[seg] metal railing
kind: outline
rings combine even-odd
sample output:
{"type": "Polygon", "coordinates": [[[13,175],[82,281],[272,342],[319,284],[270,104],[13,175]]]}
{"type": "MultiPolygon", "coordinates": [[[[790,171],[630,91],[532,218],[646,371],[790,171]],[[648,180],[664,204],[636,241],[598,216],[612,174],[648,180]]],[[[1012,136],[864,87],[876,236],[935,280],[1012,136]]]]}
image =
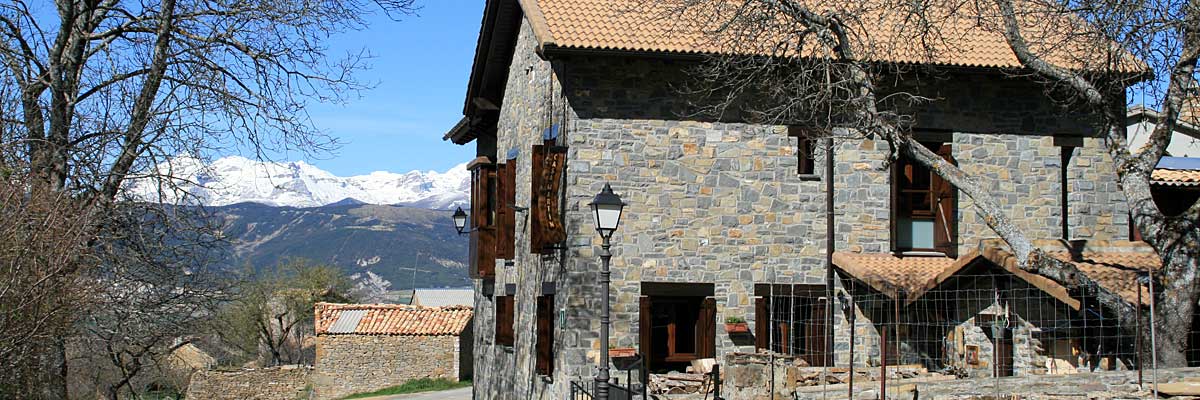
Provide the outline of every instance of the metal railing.
{"type": "MultiPolygon", "coordinates": [[[[647,384],[634,385],[631,381],[627,386],[622,386],[618,378],[614,378],[609,387],[609,400],[632,400],[639,398],[644,400],[649,398],[648,394],[649,388],[647,384]]],[[[590,379],[582,381],[570,381],[569,400],[595,400],[595,381],[590,379]]],[[[712,385],[712,390],[713,400],[722,400],[721,393],[721,388],[720,365],[714,365],[712,371],[707,374],[709,381],[712,385]]]]}

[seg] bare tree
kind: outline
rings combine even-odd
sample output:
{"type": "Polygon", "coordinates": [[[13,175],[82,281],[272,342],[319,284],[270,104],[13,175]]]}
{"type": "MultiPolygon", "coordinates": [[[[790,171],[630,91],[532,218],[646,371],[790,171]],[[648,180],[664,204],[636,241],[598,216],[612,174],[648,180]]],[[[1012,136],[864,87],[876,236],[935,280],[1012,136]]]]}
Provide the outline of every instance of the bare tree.
{"type": "MultiPolygon", "coordinates": [[[[163,312],[185,319],[195,316],[180,307],[181,293],[194,293],[190,282],[165,278],[198,266],[179,264],[189,258],[168,259],[173,250],[203,248],[200,244],[144,241],[166,231],[150,224],[175,224],[172,207],[153,205],[158,200],[181,201],[175,188],[181,182],[170,162],[175,155],[207,157],[219,152],[248,152],[260,158],[284,150],[325,151],[336,143],[310,124],[304,111],[309,101],[338,102],[369,86],[352,78],[370,55],[363,52],[331,57],[325,44],[329,35],[364,27],[368,16],[379,11],[395,18],[416,12],[414,0],[262,1],[168,0],[158,1],[90,0],[10,1],[0,2],[0,64],[0,178],[5,216],[0,233],[15,240],[4,242],[5,281],[0,292],[0,366],[40,366],[41,375],[0,376],[0,393],[8,397],[65,397],[65,338],[83,324],[94,337],[126,338],[121,331],[138,328],[129,319],[115,314],[81,324],[77,317],[106,302],[132,301],[164,318],[152,322],[169,327],[178,323],[163,312]],[[161,199],[127,199],[125,189],[133,180],[147,180],[160,189],[161,199]]],[[[141,358],[136,348],[161,349],[162,338],[141,337],[134,342],[113,342],[113,362],[124,369],[141,358]]],[[[192,226],[200,237],[213,233],[210,226],[192,226]]]]}
{"type": "Polygon", "coordinates": [[[959,37],[972,29],[1001,36],[1020,63],[1003,72],[1040,83],[1065,112],[1079,112],[1095,120],[1095,129],[1104,139],[1113,170],[1131,208],[1134,225],[1162,259],[1163,269],[1156,275],[1162,288],[1158,300],[1159,360],[1167,365],[1186,365],[1184,354],[1191,318],[1200,293],[1197,271],[1200,263],[1200,203],[1178,216],[1163,215],[1150,196],[1150,175],[1165,151],[1191,88],[1195,91],[1197,57],[1200,52],[1200,2],[1189,0],[879,0],[856,2],[819,0],[668,0],[639,2],[638,6],[654,9],[661,17],[705,32],[706,42],[716,54],[695,71],[704,83],[687,89],[705,99],[700,111],[723,117],[736,112],[761,121],[810,126],[815,134],[851,140],[873,138],[890,144],[889,162],[905,156],[929,168],[971,199],[976,213],[1013,251],[1021,267],[1071,287],[1098,287],[1097,300],[1114,311],[1123,326],[1133,327],[1140,314],[1128,303],[1098,285],[1072,265],[1045,254],[1014,222],[979,177],[970,175],[921,144],[911,134],[914,108],[937,100],[906,89],[906,78],[939,75],[938,64],[967,49],[959,37]],[[1125,143],[1125,110],[1129,93],[1141,95],[1163,110],[1148,145],[1132,154],[1125,143]]]}
{"type": "Polygon", "coordinates": [[[235,288],[236,296],[223,310],[217,322],[220,327],[219,331],[226,341],[233,344],[245,353],[254,356],[260,365],[302,364],[313,362],[313,355],[305,349],[305,341],[315,335],[314,318],[316,302],[350,302],[354,299],[349,294],[353,289],[353,282],[335,267],[311,262],[303,259],[287,259],[273,267],[257,271],[249,266],[240,284],[235,288]]]}

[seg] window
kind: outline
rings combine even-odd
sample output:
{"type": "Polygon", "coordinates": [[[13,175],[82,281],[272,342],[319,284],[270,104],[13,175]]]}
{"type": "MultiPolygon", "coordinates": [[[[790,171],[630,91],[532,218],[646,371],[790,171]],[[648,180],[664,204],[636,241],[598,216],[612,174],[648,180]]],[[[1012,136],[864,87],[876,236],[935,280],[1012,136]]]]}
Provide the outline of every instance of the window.
{"type": "Polygon", "coordinates": [[[495,341],[496,345],[514,347],[515,340],[514,327],[514,296],[509,295],[507,296],[499,296],[495,297],[495,307],[496,311],[495,322],[496,327],[495,332],[495,341]]]}
{"type": "Polygon", "coordinates": [[[538,374],[549,376],[553,373],[554,362],[553,355],[555,308],[555,300],[553,294],[538,296],[536,313],[537,319],[536,356],[536,370],[538,374]]]}
{"type": "Polygon", "coordinates": [[[814,154],[815,140],[811,138],[807,131],[798,127],[788,127],[788,134],[797,138],[797,146],[798,168],[797,173],[800,175],[815,176],[816,172],[815,167],[815,159],[814,154]]]}
{"type": "Polygon", "coordinates": [[[643,283],[643,294],[650,294],[640,299],[640,352],[645,356],[649,371],[658,372],[673,370],[684,372],[692,360],[715,357],[716,317],[715,300],[711,296],[713,286],[709,284],[655,284],[643,283]]]}
{"type": "Polygon", "coordinates": [[[1069,165],[1075,148],[1071,146],[1060,146],[1060,200],[1061,236],[1063,240],[1070,240],[1069,215],[1069,186],[1068,177],[1069,165]]]}
{"type": "Polygon", "coordinates": [[[472,174],[471,189],[470,237],[469,254],[470,267],[469,274],[472,278],[490,278],[494,276],[496,253],[496,193],[497,189],[496,178],[496,166],[486,157],[479,157],[467,165],[472,174]]]}
{"type": "Polygon", "coordinates": [[[827,304],[825,300],[825,287],[821,285],[755,285],[756,299],[755,325],[756,347],[760,349],[770,348],[773,352],[798,356],[812,366],[821,366],[832,365],[832,353],[826,348],[829,335],[827,316],[827,304]]]}
{"type": "MultiPolygon", "coordinates": [[[[892,225],[892,241],[893,249],[898,252],[937,252],[950,257],[956,257],[957,230],[956,226],[957,210],[957,190],[951,185],[926,167],[912,160],[901,158],[894,163],[893,168],[892,208],[893,212],[892,225]]],[[[928,147],[953,164],[951,146],[938,143],[923,143],[928,147]]]]}

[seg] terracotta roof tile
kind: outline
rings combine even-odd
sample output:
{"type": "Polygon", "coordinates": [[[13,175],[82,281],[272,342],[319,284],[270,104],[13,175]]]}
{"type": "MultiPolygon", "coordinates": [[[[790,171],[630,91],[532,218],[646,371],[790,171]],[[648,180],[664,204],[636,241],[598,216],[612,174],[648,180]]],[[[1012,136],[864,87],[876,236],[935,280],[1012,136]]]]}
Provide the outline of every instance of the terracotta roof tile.
{"type": "MultiPolygon", "coordinates": [[[[1079,307],[1079,300],[1071,298],[1065,288],[1047,278],[1018,269],[1015,258],[997,240],[986,240],[981,243],[979,250],[974,250],[956,259],[941,257],[898,257],[891,254],[864,254],[840,252],[833,255],[835,266],[875,289],[894,298],[901,289],[907,302],[914,301],[976,260],[985,260],[1007,271],[1075,308],[1079,307]]],[[[1075,264],[1081,271],[1100,285],[1133,304],[1138,300],[1136,279],[1139,272],[1159,268],[1162,262],[1152,248],[1142,242],[1091,242],[1079,253],[1078,259],[1072,259],[1071,253],[1057,241],[1038,241],[1037,245],[1053,257],[1075,264]]],[[[1148,304],[1149,293],[1142,287],[1142,304],[1148,304]]]]}
{"type": "Polygon", "coordinates": [[[836,252],[834,256],[834,264],[841,269],[880,292],[895,297],[899,290],[909,295],[921,291],[925,284],[935,278],[943,271],[953,266],[957,260],[946,257],[899,257],[889,253],[865,254],[842,252],[836,252]]]}
{"type": "MultiPolygon", "coordinates": [[[[671,13],[680,1],[612,0],[520,0],[542,46],[578,49],[673,53],[781,55],[793,56],[802,53],[778,54],[777,44],[794,33],[795,22],[782,21],[753,32],[742,32],[724,37],[710,34],[724,22],[724,18],[711,16],[732,14],[712,8],[676,15],[671,13]],[[749,35],[763,39],[754,44],[746,39],[749,35]]],[[[1021,67],[1019,62],[996,27],[1000,26],[996,10],[965,10],[961,1],[928,7],[929,18],[934,21],[925,40],[929,47],[922,46],[912,16],[904,12],[901,3],[886,3],[893,0],[876,0],[865,2],[849,2],[826,0],[805,0],[811,9],[824,10],[839,9],[846,15],[859,15],[858,25],[884,29],[858,29],[854,36],[865,59],[890,62],[985,67],[1021,67]]],[[[1065,66],[1080,66],[1079,60],[1066,54],[1098,56],[1110,46],[1085,46],[1078,29],[1074,35],[1064,34],[1071,27],[1087,26],[1081,20],[1067,15],[1030,12],[1033,2],[1025,2],[1022,14],[1025,35],[1033,50],[1054,63],[1065,66]],[[1058,19],[1053,23],[1046,22],[1046,18],[1058,19]]],[[[1141,68],[1134,60],[1125,70],[1141,68]]]]}
{"type": "Polygon", "coordinates": [[[1159,168],[1153,171],[1151,177],[1152,183],[1161,185],[1174,186],[1200,186],[1200,170],[1178,170],[1159,168]]]}
{"type": "Polygon", "coordinates": [[[463,306],[429,307],[389,304],[351,304],[317,303],[315,307],[315,316],[316,334],[321,335],[344,334],[379,335],[460,335],[471,321],[473,314],[472,308],[463,306]]]}

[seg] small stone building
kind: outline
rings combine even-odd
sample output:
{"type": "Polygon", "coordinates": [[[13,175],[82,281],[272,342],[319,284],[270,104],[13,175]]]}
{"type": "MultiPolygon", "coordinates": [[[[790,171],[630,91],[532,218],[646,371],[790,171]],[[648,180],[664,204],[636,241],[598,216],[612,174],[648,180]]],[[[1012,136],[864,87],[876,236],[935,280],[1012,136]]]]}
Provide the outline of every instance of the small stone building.
{"type": "Polygon", "coordinates": [[[386,304],[345,304],[319,303],[315,306],[316,342],[316,357],[312,385],[319,399],[339,398],[356,393],[368,392],[402,384],[408,381],[423,378],[458,380],[468,380],[472,378],[473,308],[461,306],[432,307],[386,304]]]}

